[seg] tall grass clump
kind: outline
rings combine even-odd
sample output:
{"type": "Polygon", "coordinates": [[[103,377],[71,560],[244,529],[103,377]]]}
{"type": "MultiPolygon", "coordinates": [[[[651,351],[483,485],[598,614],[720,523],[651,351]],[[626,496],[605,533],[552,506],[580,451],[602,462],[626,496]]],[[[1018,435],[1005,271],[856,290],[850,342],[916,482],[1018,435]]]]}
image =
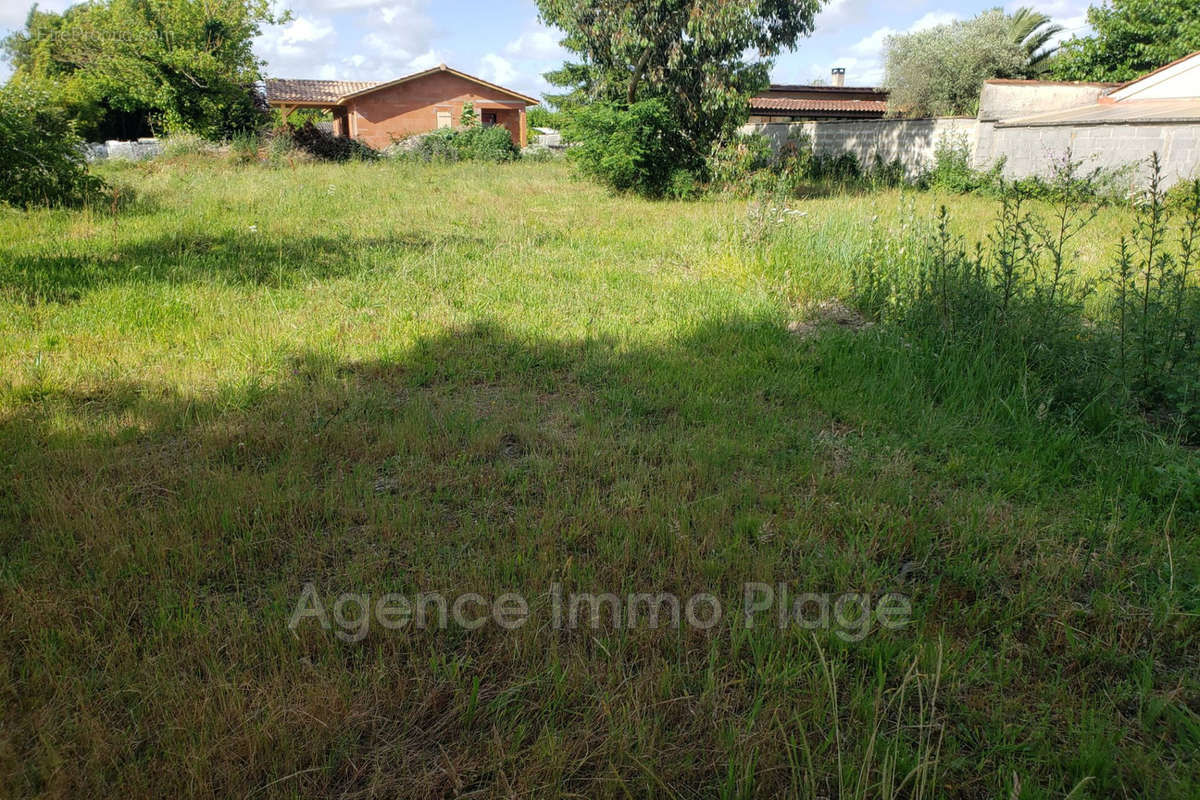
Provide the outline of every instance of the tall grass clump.
{"type": "Polygon", "coordinates": [[[197,155],[211,154],[218,149],[218,145],[196,134],[184,132],[174,132],[160,138],[162,158],[178,158],[197,155]]]}
{"type": "Polygon", "coordinates": [[[1200,328],[1200,296],[1193,280],[1200,239],[1200,182],[1193,183],[1180,225],[1172,225],[1155,156],[1151,186],[1139,203],[1135,227],[1119,244],[1109,280],[1114,291],[1100,314],[1086,315],[1084,306],[1099,286],[1080,278],[1073,253],[1097,212],[1093,176],[1081,174],[1078,162],[1066,160],[1047,184],[1051,204],[1036,204],[1025,187],[1005,182],[1001,187],[1000,205],[990,233],[972,249],[951,232],[949,211],[943,205],[933,226],[914,227],[910,240],[901,244],[902,259],[886,248],[869,251],[854,271],[854,299],[859,308],[901,335],[921,358],[932,384],[984,403],[997,396],[1025,404],[1039,417],[1054,413],[1091,427],[1108,427],[1130,410],[1150,414],[1156,422],[1167,423],[1184,442],[1200,441],[1200,412],[1196,401],[1200,378],[1196,341],[1200,328]]]}

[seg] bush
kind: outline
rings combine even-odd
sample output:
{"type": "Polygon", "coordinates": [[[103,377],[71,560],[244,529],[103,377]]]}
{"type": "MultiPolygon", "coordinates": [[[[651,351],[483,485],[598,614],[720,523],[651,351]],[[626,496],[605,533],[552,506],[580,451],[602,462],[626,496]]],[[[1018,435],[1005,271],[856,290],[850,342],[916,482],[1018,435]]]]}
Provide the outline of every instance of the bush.
{"type": "Polygon", "coordinates": [[[396,143],[387,153],[392,157],[427,162],[450,163],[461,161],[480,161],[494,163],[500,163],[516,160],[521,154],[514,144],[508,130],[502,126],[485,126],[474,125],[457,129],[441,129],[407,138],[396,143]]]}
{"type": "Polygon", "coordinates": [[[707,170],[713,187],[744,195],[755,192],[762,182],[762,173],[772,167],[776,160],[769,140],[761,134],[745,134],[737,133],[730,140],[717,145],[707,160],[707,170]]]}
{"type": "Polygon", "coordinates": [[[552,111],[544,106],[540,105],[530,108],[527,112],[527,124],[530,129],[537,128],[547,128],[557,130],[563,126],[565,119],[565,115],[561,112],[552,111]]]}
{"type": "Polygon", "coordinates": [[[296,147],[319,160],[339,162],[344,162],[352,159],[363,160],[371,160],[378,157],[378,151],[356,140],[347,137],[337,136],[320,129],[310,119],[298,128],[291,129],[291,137],[296,147]]]}
{"type": "Polygon", "coordinates": [[[476,126],[460,129],[452,139],[452,143],[457,151],[460,160],[479,161],[494,163],[513,161],[519,157],[519,151],[513,142],[510,132],[504,126],[496,125],[494,126],[476,126]]]}
{"type": "Polygon", "coordinates": [[[665,104],[658,100],[644,100],[625,108],[613,104],[599,103],[577,109],[571,114],[564,131],[564,138],[575,145],[567,151],[582,173],[620,191],[630,191],[648,197],[660,197],[679,192],[686,182],[683,172],[694,182],[705,166],[697,158],[665,104]]]}
{"type": "Polygon", "coordinates": [[[0,88],[0,201],[20,207],[39,205],[73,205],[85,202],[98,196],[104,186],[102,181],[88,173],[84,151],[84,143],[63,111],[52,106],[47,94],[15,86],[0,88]]]}
{"type": "Polygon", "coordinates": [[[971,152],[969,143],[965,134],[948,134],[940,137],[935,147],[933,168],[924,176],[923,182],[927,187],[938,188],[959,193],[979,192],[987,194],[995,194],[1000,190],[1004,159],[999,160],[986,172],[975,170],[971,165],[971,152]]]}

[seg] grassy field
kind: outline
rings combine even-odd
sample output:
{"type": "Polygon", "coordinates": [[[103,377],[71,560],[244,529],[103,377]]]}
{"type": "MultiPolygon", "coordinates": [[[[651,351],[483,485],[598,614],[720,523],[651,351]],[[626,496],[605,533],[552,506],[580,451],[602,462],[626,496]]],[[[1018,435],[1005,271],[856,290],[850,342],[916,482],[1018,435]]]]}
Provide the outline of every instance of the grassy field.
{"type": "MultiPolygon", "coordinates": [[[[1194,798],[1200,790],[1200,514],[1194,492],[1200,457],[1137,423],[1089,434],[1046,416],[1022,386],[988,386],[985,363],[968,381],[936,381],[910,350],[874,327],[798,336],[787,329],[808,302],[843,294],[866,247],[948,202],[960,233],[979,239],[995,206],[985,199],[892,193],[804,199],[778,222],[734,198],[681,204],[612,197],[555,164],[439,167],[402,164],[232,168],[197,160],[110,168],[107,177],[128,188],[112,211],[0,211],[0,792],[16,796],[488,797],[1194,798]],[[287,625],[308,582],[327,606],[344,593],[523,594],[530,620],[520,628],[383,629],[349,644],[313,619],[287,625]],[[911,622],[848,642],[838,631],[743,621],[745,583],[788,584],[794,592],[902,593],[912,601],[911,622]],[[725,612],[715,627],[552,625],[554,586],[565,592],[712,592],[725,612]]],[[[1107,209],[1079,245],[1095,277],[1129,216],[1107,209]]]]}

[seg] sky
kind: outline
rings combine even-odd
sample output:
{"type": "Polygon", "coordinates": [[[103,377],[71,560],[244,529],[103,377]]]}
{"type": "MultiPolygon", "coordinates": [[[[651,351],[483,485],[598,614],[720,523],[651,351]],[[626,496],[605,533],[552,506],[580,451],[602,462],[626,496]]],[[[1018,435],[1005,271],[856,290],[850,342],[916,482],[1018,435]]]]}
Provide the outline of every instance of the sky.
{"type": "MultiPolygon", "coordinates": [[[[256,42],[256,52],[266,63],[267,77],[357,80],[386,80],[443,64],[536,97],[552,90],[541,74],[562,64],[566,53],[557,45],[562,33],[540,24],[533,0],[277,0],[277,7],[291,10],[291,22],[264,30],[256,42]]],[[[775,60],[771,79],[777,83],[828,82],[832,67],[846,68],[846,85],[877,85],[883,77],[881,53],[885,37],[974,15],[1004,0],[828,0],[817,18],[814,32],[775,60]]],[[[1066,29],[1063,36],[1088,34],[1085,13],[1090,0],[1022,0],[1006,4],[1009,11],[1024,4],[1047,14],[1066,29]]],[[[0,32],[21,27],[31,4],[21,0],[0,0],[0,32]]],[[[40,0],[40,9],[62,11],[71,0],[40,0]]],[[[12,68],[0,62],[0,81],[8,78],[12,68]]]]}

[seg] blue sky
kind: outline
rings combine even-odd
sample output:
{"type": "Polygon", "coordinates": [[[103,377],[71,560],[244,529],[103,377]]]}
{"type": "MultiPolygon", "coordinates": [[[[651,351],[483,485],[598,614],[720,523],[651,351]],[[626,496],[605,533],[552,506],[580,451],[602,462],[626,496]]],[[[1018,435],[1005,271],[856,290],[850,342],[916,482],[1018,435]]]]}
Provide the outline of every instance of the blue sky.
{"type": "MultiPolygon", "coordinates": [[[[292,10],[292,22],[266,30],[256,43],[256,51],[266,62],[269,77],[361,79],[389,79],[443,63],[537,97],[549,89],[541,74],[561,63],[565,55],[558,45],[559,34],[539,23],[533,0],[279,0],[278,6],[292,10]]],[[[832,67],[845,67],[850,85],[873,85],[882,79],[881,50],[885,36],[972,15],[997,4],[991,0],[829,0],[820,14],[813,35],[776,60],[771,78],[780,83],[804,83],[828,78],[832,67]]],[[[1045,12],[1073,33],[1087,33],[1085,14],[1089,0],[1028,0],[1007,3],[1009,10],[1023,4],[1045,12]]],[[[30,4],[22,0],[0,0],[0,30],[21,27],[30,4]]],[[[61,11],[71,0],[42,0],[40,8],[61,11]]],[[[0,79],[6,78],[11,69],[0,63],[0,79]]]]}

